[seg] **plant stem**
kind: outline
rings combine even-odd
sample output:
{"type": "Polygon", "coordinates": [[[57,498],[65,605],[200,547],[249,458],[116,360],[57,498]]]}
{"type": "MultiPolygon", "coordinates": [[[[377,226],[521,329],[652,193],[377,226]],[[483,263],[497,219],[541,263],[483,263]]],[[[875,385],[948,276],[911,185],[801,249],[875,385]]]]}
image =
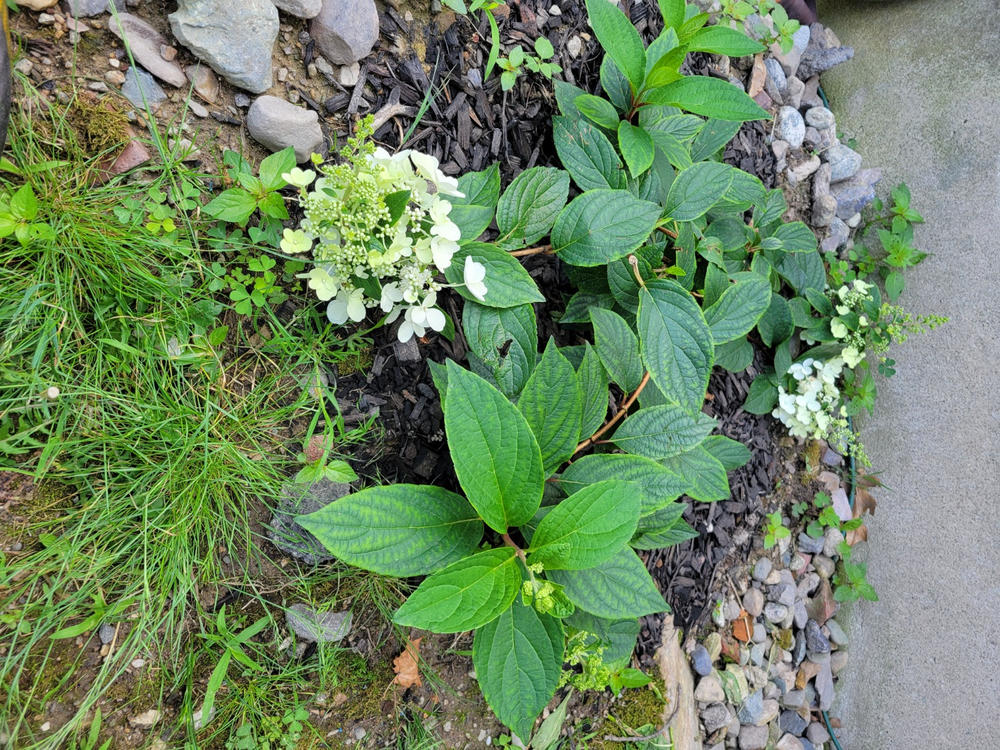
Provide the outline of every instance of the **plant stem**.
{"type": "Polygon", "coordinates": [[[638,258],[633,254],[628,255],[628,261],[632,269],[634,275],[640,287],[645,288],[646,286],[645,282],[639,270],[638,258]]]}
{"type": "Polygon", "coordinates": [[[649,381],[651,374],[647,371],[634,392],[628,398],[622,406],[618,413],[600,428],[590,437],[578,445],[574,451],[574,455],[597,442],[599,438],[614,426],[626,414],[628,410],[635,402],[638,397],[649,381]]]}
{"type": "Polygon", "coordinates": [[[512,539],[509,534],[505,532],[501,535],[505,545],[513,548],[517,556],[526,564],[526,556],[524,552],[512,539]]]}
{"type": "Polygon", "coordinates": [[[551,245],[542,245],[537,247],[514,251],[510,253],[513,257],[521,257],[539,254],[550,254],[555,253],[551,245]]]}
{"type": "Polygon", "coordinates": [[[656,229],[671,238],[676,239],[678,235],[675,231],[670,230],[663,226],[657,226],[656,229]]]}

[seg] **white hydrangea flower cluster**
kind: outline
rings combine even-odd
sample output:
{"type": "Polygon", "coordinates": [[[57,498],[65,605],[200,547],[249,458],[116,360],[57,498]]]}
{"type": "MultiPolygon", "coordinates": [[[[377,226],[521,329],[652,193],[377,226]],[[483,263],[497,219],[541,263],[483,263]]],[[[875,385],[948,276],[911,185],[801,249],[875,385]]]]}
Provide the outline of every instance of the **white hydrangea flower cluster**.
{"type": "Polygon", "coordinates": [[[795,381],[795,391],[786,391],[784,386],[779,386],[778,405],[771,414],[783,423],[793,437],[823,439],[832,433],[836,433],[847,427],[846,416],[841,401],[841,394],[836,382],[843,370],[846,361],[838,357],[825,362],[809,358],[801,362],[792,364],[787,372],[795,381]]]}
{"type": "Polygon", "coordinates": [[[854,369],[864,358],[866,345],[865,330],[872,324],[862,310],[865,302],[870,300],[871,285],[859,279],[840,287],[833,295],[834,306],[838,316],[844,316],[853,313],[857,315],[859,320],[859,329],[852,332],[840,317],[833,317],[831,321],[831,331],[836,338],[845,344],[841,354],[848,368],[854,369]]]}
{"type": "MultiPolygon", "coordinates": [[[[444,313],[436,307],[438,291],[446,285],[439,281],[439,274],[450,266],[462,232],[449,217],[452,207],[446,196],[461,196],[456,180],[441,173],[435,157],[409,149],[392,155],[368,142],[369,129],[362,124],[343,152],[343,163],[319,166],[320,176],[311,170],[293,169],[282,177],[300,188],[300,201],[306,215],[298,229],[284,229],[281,249],[288,253],[312,252],[315,266],[304,276],[321,301],[328,301],[327,318],[335,324],[363,320],[370,309],[380,308],[387,324],[404,317],[397,334],[401,342],[425,334],[427,329],[442,331],[447,323],[444,313]]],[[[485,298],[485,267],[468,257],[463,270],[468,291],[480,299],[485,298]]]]}

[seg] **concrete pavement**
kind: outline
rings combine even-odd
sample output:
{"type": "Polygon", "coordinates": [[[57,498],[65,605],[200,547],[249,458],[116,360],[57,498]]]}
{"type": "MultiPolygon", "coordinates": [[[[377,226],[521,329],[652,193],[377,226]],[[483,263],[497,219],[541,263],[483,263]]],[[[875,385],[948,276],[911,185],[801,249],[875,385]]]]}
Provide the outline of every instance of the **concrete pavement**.
{"type": "Polygon", "coordinates": [[[914,206],[928,222],[917,230],[917,246],[934,254],[910,274],[901,303],[911,311],[950,315],[950,324],[896,348],[897,376],[881,383],[876,415],[862,423],[863,441],[887,488],[877,492],[879,511],[870,523],[869,576],[882,601],[855,605],[850,613],[850,662],[842,676],[836,713],[844,719],[844,750],[921,750],[1000,747],[1000,367],[997,320],[1000,315],[1000,98],[997,65],[1000,61],[1000,8],[996,0],[916,0],[888,3],[821,1],[820,17],[857,56],[822,78],[841,131],[855,138],[866,165],[884,168],[883,191],[902,180],[911,187],[914,206]]]}

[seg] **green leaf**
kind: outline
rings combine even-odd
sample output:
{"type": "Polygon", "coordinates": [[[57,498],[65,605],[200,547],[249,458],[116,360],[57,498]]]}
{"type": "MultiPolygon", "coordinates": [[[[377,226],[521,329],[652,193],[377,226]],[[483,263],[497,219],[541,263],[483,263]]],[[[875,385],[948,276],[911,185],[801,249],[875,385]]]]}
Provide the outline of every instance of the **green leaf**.
{"type": "Polygon", "coordinates": [[[749,462],[752,456],[749,450],[743,443],[721,435],[710,435],[701,443],[709,453],[719,460],[727,471],[731,471],[740,468],[749,462]]]}
{"type": "Polygon", "coordinates": [[[492,307],[508,308],[529,303],[544,301],[544,297],[531,277],[518,260],[509,253],[491,244],[476,242],[471,242],[462,245],[452,258],[450,266],[445,270],[445,276],[449,283],[457,285],[454,289],[467,300],[479,302],[464,286],[464,276],[465,258],[469,256],[485,266],[486,273],[484,282],[488,288],[482,304],[492,307]]]}
{"type": "Polygon", "coordinates": [[[552,246],[564,262],[581,266],[598,266],[626,256],[646,240],[655,228],[661,210],[659,205],[634,197],[626,190],[591,190],[577,197],[560,213],[553,226],[551,238],[552,246]]]}
{"type": "Polygon", "coordinates": [[[248,192],[241,188],[231,188],[224,191],[204,206],[204,211],[214,218],[231,223],[243,225],[256,208],[256,199],[248,192]]]}
{"type": "Polygon", "coordinates": [[[754,225],[763,230],[782,218],[788,207],[783,192],[779,189],[772,189],[766,193],[764,198],[755,208],[753,214],[754,225]]]}
{"type": "Polygon", "coordinates": [[[323,469],[323,476],[332,482],[349,483],[357,480],[358,476],[351,466],[346,461],[340,460],[330,460],[323,469]]]}
{"type": "Polygon", "coordinates": [[[493,308],[466,300],[462,317],[462,326],[470,351],[478,357],[480,363],[504,395],[511,399],[520,393],[534,368],[537,355],[537,326],[533,306],[526,304],[508,308],[493,308]]]}
{"type": "Polygon", "coordinates": [[[774,409],[778,398],[778,389],[766,375],[758,375],[751,384],[747,398],[743,406],[743,410],[750,413],[759,415],[768,414],[774,409]]]}
{"type": "Polygon", "coordinates": [[[902,274],[898,271],[892,271],[885,277],[885,285],[887,296],[891,302],[897,301],[903,290],[905,285],[905,280],[902,274]]]}
{"type": "Polygon", "coordinates": [[[691,485],[687,493],[693,499],[704,502],[712,502],[726,499],[731,495],[727,474],[723,464],[702,445],[700,445],[686,452],[664,460],[663,465],[691,480],[691,485]]]}
{"type": "Polygon", "coordinates": [[[670,188],[663,213],[676,221],[691,221],[703,215],[719,202],[732,183],[734,169],[729,165],[716,162],[698,162],[679,173],[670,188]]]}
{"type": "Polygon", "coordinates": [[[578,97],[587,93],[582,89],[567,82],[559,80],[553,80],[553,86],[557,103],[561,114],[570,119],[578,120],[582,115],[576,106],[575,101],[578,97]]]}
{"type": "Polygon", "coordinates": [[[693,161],[701,161],[709,158],[715,154],[733,138],[741,127],[741,123],[718,119],[710,119],[705,124],[694,139],[691,149],[691,157],[693,161]]]}
{"type": "Polygon", "coordinates": [[[593,567],[609,559],[626,544],[635,531],[640,512],[640,500],[632,485],[618,479],[611,479],[589,485],[561,501],[542,519],[532,537],[529,563],[542,562],[548,570],[579,570],[593,567]]]}
{"type": "Polygon", "coordinates": [[[659,88],[682,78],[683,74],[678,71],[686,56],[686,47],[677,47],[666,52],[652,65],[647,74],[645,84],[646,88],[659,88]]]}
{"type": "Polygon", "coordinates": [[[569,174],[562,170],[550,167],[533,167],[521,173],[514,179],[500,198],[497,206],[496,217],[501,236],[504,240],[515,239],[527,244],[533,243],[548,233],[556,217],[566,204],[569,187],[569,174]]]}
{"type": "Polygon", "coordinates": [[[605,650],[600,657],[608,667],[623,666],[628,663],[636,645],[639,631],[639,622],[637,618],[619,619],[609,619],[597,617],[580,609],[576,609],[573,614],[565,618],[564,623],[576,630],[591,634],[593,637],[587,639],[586,643],[595,642],[605,645],[605,650]]]}
{"type": "Polygon", "coordinates": [[[747,369],[752,362],[754,354],[753,346],[745,339],[739,339],[734,341],[715,347],[715,365],[723,368],[730,372],[739,373],[747,369]]]}
{"type": "Polygon", "coordinates": [[[714,348],[710,329],[698,305],[687,291],[674,281],[656,280],[648,283],[640,293],[640,304],[637,318],[642,359],[653,381],[665,396],[690,412],[699,412],[703,402],[714,358],[714,348]]]}
{"type": "Polygon", "coordinates": [[[608,386],[608,376],[595,349],[587,342],[583,358],[577,371],[577,377],[580,385],[582,398],[581,405],[581,437],[589,437],[602,425],[607,414],[609,401],[608,386]]]}
{"type": "Polygon", "coordinates": [[[579,291],[572,296],[559,320],[560,324],[579,323],[590,323],[590,309],[597,307],[609,309],[615,305],[615,298],[610,292],[598,293],[587,291],[579,291]]]}
{"type": "Polygon", "coordinates": [[[791,311],[788,303],[781,295],[773,294],[767,310],[758,322],[757,329],[764,344],[769,347],[788,338],[794,330],[794,326],[791,311]]]}
{"type": "Polygon", "coordinates": [[[613,145],[601,131],[584,120],[561,116],[553,117],[553,138],[560,161],[580,189],[584,190],[608,188],[613,189],[622,189],[625,185],[625,178],[621,161],[613,145]]]}
{"type": "Polygon", "coordinates": [[[536,54],[542,59],[548,59],[554,56],[554,47],[547,37],[541,36],[535,40],[534,47],[536,54]]]}
{"type": "Polygon", "coordinates": [[[722,25],[704,27],[692,35],[687,44],[687,50],[691,52],[700,51],[732,57],[741,57],[758,53],[765,49],[762,45],[749,37],[745,33],[722,25]]]}
{"type": "Polygon", "coordinates": [[[492,222],[500,193],[500,179],[499,166],[495,164],[487,169],[479,172],[468,172],[458,178],[458,190],[464,193],[463,197],[449,196],[448,201],[453,205],[448,217],[459,226],[464,240],[473,240],[479,237],[492,222]]]}
{"type": "Polygon", "coordinates": [[[38,201],[30,184],[25,183],[11,197],[9,206],[10,214],[17,219],[30,222],[34,220],[37,216],[39,207],[38,201]]]}
{"type": "Polygon", "coordinates": [[[551,616],[540,614],[518,601],[495,620],[476,631],[473,643],[473,663],[481,690],[488,703],[499,719],[521,737],[529,738],[536,718],[552,698],[560,681],[563,659],[564,637],[561,621],[551,616]]]}
{"type": "Polygon", "coordinates": [[[545,476],[543,470],[540,450],[528,423],[513,404],[481,378],[449,359],[447,363],[448,385],[444,405],[445,427],[457,477],[470,502],[489,526],[501,533],[530,519],[540,505],[545,476]]]}
{"type": "Polygon", "coordinates": [[[319,510],[296,518],[296,522],[316,537],[332,554],[345,563],[384,575],[407,577],[429,574],[474,552],[482,538],[483,526],[472,507],[459,495],[435,486],[399,484],[368,488],[339,499],[319,510]]]}
{"type": "Polygon", "coordinates": [[[807,289],[812,289],[822,292],[826,284],[826,273],[824,264],[818,252],[809,253],[792,253],[784,256],[774,265],[777,271],[799,295],[804,295],[807,289]]]}
{"type": "Polygon", "coordinates": [[[428,576],[399,608],[393,618],[395,624],[430,630],[439,633],[458,633],[483,626],[494,620],[511,606],[521,586],[521,574],[514,549],[508,546],[484,551],[460,560],[428,576]]]}
{"type": "Polygon", "coordinates": [[[571,464],[560,477],[560,484],[569,495],[591,484],[609,479],[625,480],[641,488],[641,513],[645,515],[675,500],[686,492],[690,482],[686,479],[653,460],[637,455],[608,453],[587,455],[571,464]]]}
{"type": "Polygon", "coordinates": [[[630,393],[638,387],[644,373],[639,353],[639,343],[636,336],[623,318],[612,311],[599,308],[594,308],[590,311],[594,329],[596,351],[612,381],[616,383],[625,391],[630,393]]]}
{"type": "Polygon", "coordinates": [[[812,230],[803,222],[799,221],[780,225],[771,236],[764,239],[760,247],[766,250],[781,250],[788,253],[808,253],[816,251],[817,247],[816,237],[812,230]]]}
{"type": "MultiPolygon", "coordinates": [[[[670,547],[698,537],[698,532],[679,516],[668,524],[642,531],[629,544],[635,549],[645,550],[660,549],[670,547]]],[[[687,505],[679,503],[677,504],[682,514],[687,505]]]]}
{"type": "Polygon", "coordinates": [[[554,340],[550,339],[538,364],[528,379],[518,400],[517,407],[533,432],[539,446],[546,476],[554,472],[558,467],[572,456],[580,440],[583,405],[581,391],[573,365],[559,352],[554,340]]]}
{"type": "Polygon", "coordinates": [[[620,119],[619,115],[613,104],[604,98],[588,94],[585,94],[577,97],[574,103],[579,111],[587,118],[601,127],[611,130],[616,130],[620,119]]]}
{"type": "Polygon", "coordinates": [[[699,444],[716,426],[715,420],[699,412],[692,413],[673,403],[643,408],[626,418],[615,432],[612,440],[619,447],[628,452],[654,459],[662,459],[677,455],[699,444]]]}
{"type": "Polygon", "coordinates": [[[683,0],[658,0],[660,10],[664,23],[666,29],[677,29],[682,25],[685,19],[686,9],[687,3],[683,0]]]}
{"type": "Polygon", "coordinates": [[[617,6],[605,0],[586,0],[586,6],[591,26],[600,44],[631,84],[633,91],[637,91],[642,86],[645,70],[645,49],[638,32],[629,19],[617,6]]]}
{"type": "Polygon", "coordinates": [[[710,327],[713,340],[717,345],[744,337],[758,322],[767,310],[772,296],[770,283],[766,278],[757,274],[747,273],[726,289],[718,300],[704,311],[704,316],[710,327]]]}
{"type": "Polygon", "coordinates": [[[652,164],[655,151],[652,139],[646,131],[623,120],[618,124],[618,140],[621,151],[632,177],[637,177],[649,169],[652,164]]]}
{"type": "Polygon", "coordinates": [[[692,160],[690,155],[689,146],[676,137],[671,134],[658,131],[650,131],[649,133],[654,144],[667,158],[670,164],[675,168],[679,170],[683,170],[689,168],[692,164],[692,160]]]}
{"type": "Polygon", "coordinates": [[[294,147],[289,146],[266,157],[261,161],[258,173],[260,181],[266,191],[275,191],[288,184],[281,175],[288,172],[296,166],[294,147]]]}
{"type": "Polygon", "coordinates": [[[769,118],[769,114],[743,91],[726,81],[705,76],[687,76],[655,90],[646,99],[653,104],[673,106],[706,117],[738,121],[749,121],[769,118]]]}
{"type": "Polygon", "coordinates": [[[643,564],[634,551],[626,547],[616,553],[614,557],[598,566],[581,571],[552,571],[549,577],[564,587],[564,593],[578,608],[596,616],[611,619],[627,617],[638,617],[670,610],[643,564]]]}

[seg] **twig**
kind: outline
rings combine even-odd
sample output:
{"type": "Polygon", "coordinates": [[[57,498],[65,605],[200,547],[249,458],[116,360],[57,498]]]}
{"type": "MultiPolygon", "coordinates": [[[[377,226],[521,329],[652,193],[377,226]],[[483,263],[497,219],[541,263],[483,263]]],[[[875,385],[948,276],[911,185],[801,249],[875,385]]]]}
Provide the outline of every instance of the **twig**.
{"type": "Polygon", "coordinates": [[[574,451],[574,455],[582,450],[596,443],[598,439],[610,429],[626,414],[628,410],[634,403],[649,381],[651,374],[647,371],[636,389],[629,397],[615,416],[610,419],[606,424],[599,429],[590,437],[579,444],[574,451]]]}
{"type": "Polygon", "coordinates": [[[668,229],[662,226],[658,226],[657,230],[665,234],[669,237],[673,239],[677,239],[677,232],[668,229]]]}
{"type": "Polygon", "coordinates": [[[542,245],[537,247],[514,251],[509,254],[515,257],[521,257],[539,254],[553,254],[554,252],[551,245],[542,245]]]}

